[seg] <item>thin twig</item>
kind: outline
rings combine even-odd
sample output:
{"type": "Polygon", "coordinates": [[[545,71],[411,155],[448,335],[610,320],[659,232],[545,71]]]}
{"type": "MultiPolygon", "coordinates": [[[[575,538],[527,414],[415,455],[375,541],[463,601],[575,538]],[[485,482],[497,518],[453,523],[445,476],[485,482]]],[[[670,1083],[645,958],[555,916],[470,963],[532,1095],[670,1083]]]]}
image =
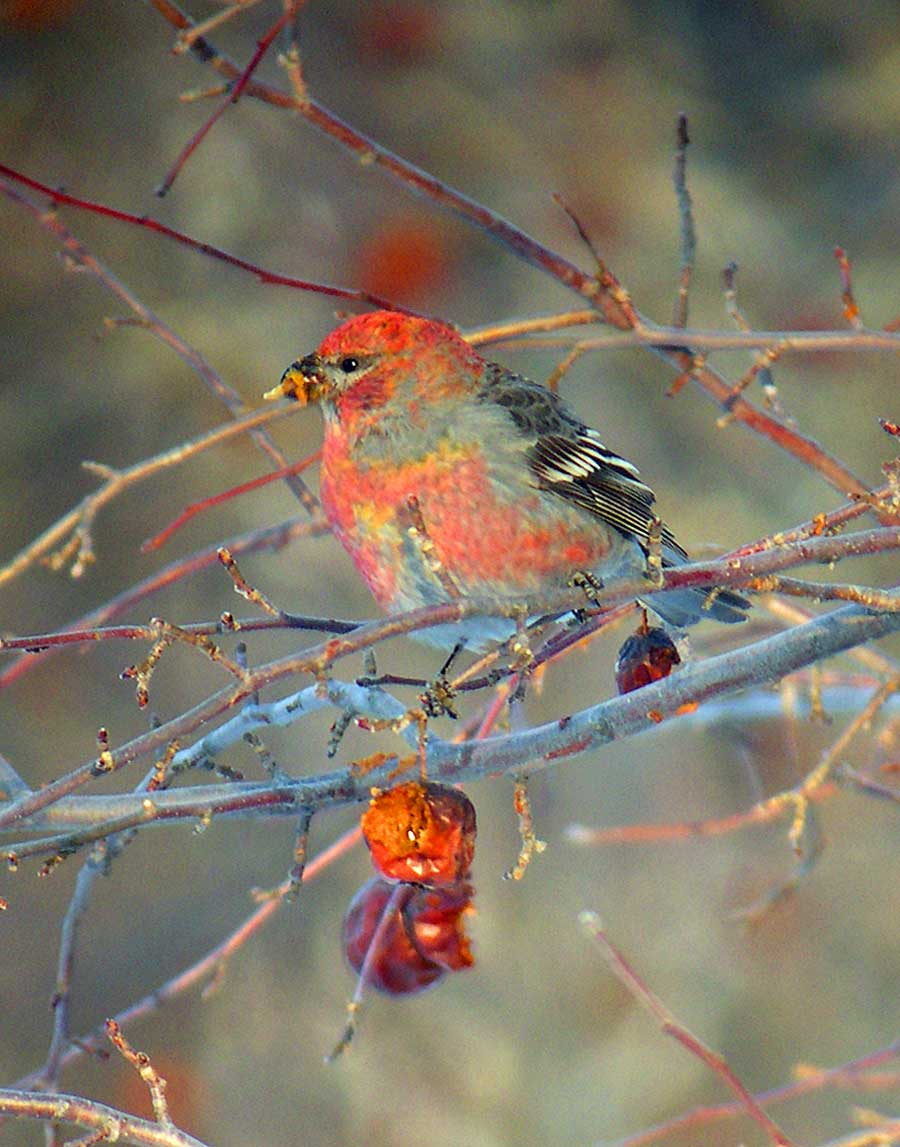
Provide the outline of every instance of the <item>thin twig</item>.
{"type": "Polygon", "coordinates": [[[289,409],[270,411],[255,411],[221,427],[120,470],[92,463],[89,467],[103,478],[103,484],[36,538],[0,569],[0,585],[10,581],[33,566],[35,562],[46,558],[69,534],[78,541],[71,576],[78,577],[85,566],[94,560],[91,529],[99,511],[130,487],[146,480],[162,471],[192,459],[202,452],[251,431],[272,420],[266,413],[284,416],[289,409]]]}
{"type": "Polygon", "coordinates": [[[597,913],[586,911],[580,914],[580,922],[586,933],[596,944],[613,972],[635,998],[647,1008],[657,1021],[663,1033],[673,1038],[704,1063],[721,1078],[736,1096],[744,1111],[763,1130],[770,1141],[780,1147],[795,1147],[793,1142],[760,1106],[723,1057],[714,1051],[679,1022],[613,944],[603,929],[597,913]]]}
{"type": "MultiPolygon", "coordinates": [[[[116,1015],[114,1019],[120,1026],[128,1026],[157,1011],[159,1007],[212,977],[219,982],[229,958],[253,937],[278,911],[291,888],[289,877],[270,893],[259,898],[259,904],[247,918],[222,941],[199,960],[116,1015]]],[[[354,826],[305,866],[304,882],[313,880],[350,849],[361,837],[359,826],[354,826]]],[[[105,1043],[105,1028],[100,1026],[72,1041],[60,1059],[61,1066],[67,1066],[85,1055],[96,1052],[105,1043]]],[[[35,1073],[18,1081],[17,1087],[30,1087],[41,1082],[41,1073],[35,1073]]]]}
{"type": "MultiPolygon", "coordinates": [[[[774,578],[777,571],[808,562],[827,563],[845,558],[881,553],[900,547],[900,527],[885,527],[835,536],[800,536],[799,529],[791,532],[791,540],[765,539],[714,561],[692,563],[659,571],[661,580],[654,593],[671,589],[725,585],[739,587],[750,586],[762,592],[770,592],[783,582],[786,592],[822,599],[853,600],[877,610],[893,611],[899,607],[893,592],[867,587],[774,578]]],[[[322,670],[342,658],[369,647],[376,642],[444,622],[482,615],[514,618],[526,613],[553,614],[584,606],[584,599],[574,591],[563,591],[505,603],[458,598],[445,605],[423,607],[381,623],[363,623],[305,617],[279,612],[277,617],[244,623],[236,622],[229,628],[261,629],[291,627],[356,635],[322,650],[325,659],[315,662],[317,651],[311,651],[308,665],[298,664],[297,672],[322,670]]],[[[93,627],[51,634],[0,639],[0,650],[39,649],[43,646],[156,637],[152,625],[144,626],[93,627]]],[[[606,608],[645,595],[648,587],[644,579],[612,581],[595,591],[596,606],[606,608]]],[[[186,634],[222,633],[221,623],[201,622],[181,627],[186,634]]]]}
{"type": "Polygon", "coordinates": [[[865,330],[858,305],[855,299],[853,290],[850,260],[843,248],[838,245],[833,252],[838,263],[841,278],[842,292],[841,298],[845,317],[854,330],[858,331],[865,330]]]}
{"type": "Polygon", "coordinates": [[[164,197],[172,187],[178,175],[218,120],[232,105],[236,104],[249,83],[251,78],[279,33],[292,22],[306,0],[289,0],[283,13],[259,40],[248,64],[230,89],[226,98],[214,111],[183,149],[156,192],[159,197],[164,197]]]}
{"type": "MultiPolygon", "coordinates": [[[[41,651],[22,655],[0,674],[0,690],[6,688],[43,660],[71,641],[76,643],[93,641],[99,627],[161,590],[217,563],[219,546],[210,546],[175,561],[119,594],[104,605],[74,621],[69,629],[55,634],[36,635],[34,643],[8,639],[3,647],[7,649],[26,647],[41,651]]],[[[296,519],[251,531],[228,540],[227,545],[234,554],[278,551],[296,539],[317,536],[328,532],[329,528],[322,518],[313,521],[296,519]]],[[[149,627],[122,627],[121,636],[149,637],[149,627]]],[[[327,631],[346,632],[357,624],[336,622],[325,626],[327,631]]],[[[237,624],[246,627],[270,628],[274,624],[269,620],[251,620],[237,624]]],[[[220,621],[202,626],[198,632],[220,633],[224,630],[220,621]]],[[[287,614],[278,624],[296,626],[301,620],[287,614]]],[[[312,628],[319,628],[314,619],[309,619],[312,628]]]]}
{"type": "MultiPolygon", "coordinates": [[[[239,395],[221,377],[198,351],[185,342],[178,334],[147,307],[66,228],[55,212],[45,210],[1,179],[0,190],[8,197],[28,210],[38,223],[55,236],[69,257],[88,271],[135,314],[153,335],[176,352],[198,375],[212,394],[218,398],[235,418],[242,417],[247,411],[239,395]]],[[[259,449],[270,458],[276,468],[287,466],[287,461],[265,429],[258,426],[250,436],[259,449]]],[[[286,485],[311,516],[315,516],[318,506],[317,500],[298,475],[291,475],[285,479],[286,485]]],[[[53,197],[53,190],[27,178],[0,164],[0,173],[53,197]]],[[[185,241],[209,254],[214,250],[185,237],[185,241]]],[[[150,220],[135,225],[150,225],[150,220]]],[[[159,230],[162,226],[157,224],[154,229],[159,230]]]]}
{"type": "MultiPolygon", "coordinates": [[[[254,275],[260,283],[286,287],[349,301],[363,302],[379,308],[403,311],[403,307],[384,298],[365,291],[319,283],[273,272],[167,226],[150,217],[119,210],[63,192],[0,163],[0,175],[50,198],[52,205],[65,205],[151,231],[192,249],[203,255],[254,275]]],[[[35,206],[7,186],[1,186],[4,193],[26,206],[35,206]]],[[[54,216],[49,216],[48,228],[61,235],[65,229],[54,216]]]]}
{"type": "MultiPolygon", "coordinates": [[[[873,1069],[900,1056],[900,1040],[888,1045],[855,1060],[830,1068],[819,1068],[799,1064],[794,1070],[795,1082],[754,1094],[753,1099],[760,1106],[786,1101],[829,1088],[840,1088],[864,1090],[895,1087],[898,1081],[897,1072],[881,1073],[880,1077],[873,1069]]],[[[667,1138],[687,1129],[737,1117],[746,1114],[746,1108],[741,1101],[698,1107],[645,1130],[606,1145],[606,1147],[643,1147],[667,1138]]]]}
{"type": "Polygon", "coordinates": [[[209,496],[189,505],[162,530],[142,543],[141,552],[146,553],[158,548],[195,516],[213,507],[292,475],[298,475],[321,459],[321,451],[318,450],[290,465],[231,487],[217,494],[209,496]]]}

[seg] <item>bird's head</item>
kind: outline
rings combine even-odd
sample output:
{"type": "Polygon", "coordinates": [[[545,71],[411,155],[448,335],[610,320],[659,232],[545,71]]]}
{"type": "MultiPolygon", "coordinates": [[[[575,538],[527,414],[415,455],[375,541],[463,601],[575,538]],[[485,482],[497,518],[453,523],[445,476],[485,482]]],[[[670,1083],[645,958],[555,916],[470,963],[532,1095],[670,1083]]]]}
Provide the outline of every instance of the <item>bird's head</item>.
{"type": "Polygon", "coordinates": [[[400,389],[407,389],[412,397],[424,400],[448,393],[448,389],[465,389],[471,380],[479,375],[483,364],[479,356],[452,327],[439,321],[388,311],[380,311],[355,317],[341,324],[326,337],[316,351],[294,361],[283,374],[279,384],[264,396],[268,399],[291,397],[303,405],[319,400],[325,407],[372,411],[386,404],[400,389]]]}

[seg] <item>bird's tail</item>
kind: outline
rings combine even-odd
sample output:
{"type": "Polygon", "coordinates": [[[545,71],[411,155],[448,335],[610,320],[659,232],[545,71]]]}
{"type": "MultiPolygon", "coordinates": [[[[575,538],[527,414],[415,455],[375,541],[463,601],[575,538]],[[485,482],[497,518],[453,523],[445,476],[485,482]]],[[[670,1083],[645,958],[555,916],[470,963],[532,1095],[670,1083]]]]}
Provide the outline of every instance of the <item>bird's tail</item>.
{"type": "Polygon", "coordinates": [[[727,590],[715,591],[711,589],[682,589],[648,596],[641,601],[651,608],[667,623],[678,628],[684,628],[705,619],[709,619],[728,624],[744,621],[751,604],[746,598],[727,590]]]}

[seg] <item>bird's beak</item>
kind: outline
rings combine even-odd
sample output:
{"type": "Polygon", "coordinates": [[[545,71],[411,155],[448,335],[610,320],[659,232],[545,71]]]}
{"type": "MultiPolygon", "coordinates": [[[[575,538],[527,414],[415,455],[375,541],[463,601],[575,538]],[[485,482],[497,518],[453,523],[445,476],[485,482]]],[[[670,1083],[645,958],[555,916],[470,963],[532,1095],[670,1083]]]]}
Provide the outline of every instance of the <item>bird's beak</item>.
{"type": "Polygon", "coordinates": [[[328,383],[323,371],[321,357],[314,353],[292,363],[283,374],[278,385],[265,393],[263,397],[267,400],[274,400],[288,396],[303,405],[316,401],[325,395],[328,389],[328,383]]]}

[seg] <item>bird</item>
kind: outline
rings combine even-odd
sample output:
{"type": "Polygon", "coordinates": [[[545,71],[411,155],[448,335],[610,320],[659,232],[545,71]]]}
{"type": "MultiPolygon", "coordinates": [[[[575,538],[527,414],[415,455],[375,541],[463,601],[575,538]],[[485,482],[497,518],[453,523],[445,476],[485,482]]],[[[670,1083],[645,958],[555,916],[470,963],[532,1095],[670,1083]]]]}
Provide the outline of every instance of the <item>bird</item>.
{"type": "MultiPolygon", "coordinates": [[[[266,398],[286,396],[304,404],[318,402],[325,417],[319,500],[332,529],[382,608],[393,614],[456,599],[478,599],[509,606],[587,580],[588,587],[646,572],[649,553],[656,553],[665,569],[685,564],[689,556],[654,512],[655,497],[633,464],[608,447],[555,391],[484,358],[447,322],[394,311],[375,311],[352,317],[331,330],[315,351],[293,361],[266,398]]],[[[687,588],[655,593],[649,588],[639,601],[677,631],[707,617],[726,624],[743,621],[750,603],[733,591],[687,588]]],[[[484,616],[422,630],[415,636],[445,649],[463,644],[473,652],[510,637],[516,626],[509,618],[484,616]]]]}

